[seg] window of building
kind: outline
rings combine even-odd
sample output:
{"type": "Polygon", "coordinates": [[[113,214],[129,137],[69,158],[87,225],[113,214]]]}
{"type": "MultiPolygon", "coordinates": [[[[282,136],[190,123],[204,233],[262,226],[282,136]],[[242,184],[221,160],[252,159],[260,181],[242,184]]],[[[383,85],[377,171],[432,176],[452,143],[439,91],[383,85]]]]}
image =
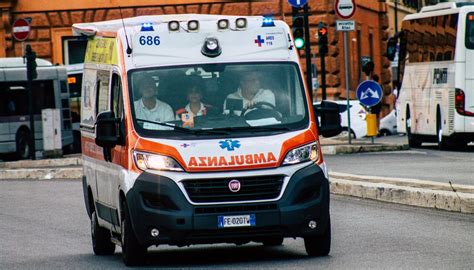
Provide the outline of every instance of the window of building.
{"type": "Polygon", "coordinates": [[[84,61],[85,54],[87,45],[87,40],[79,37],[64,36],[62,37],[63,53],[63,60],[65,65],[83,63],[84,61]]]}

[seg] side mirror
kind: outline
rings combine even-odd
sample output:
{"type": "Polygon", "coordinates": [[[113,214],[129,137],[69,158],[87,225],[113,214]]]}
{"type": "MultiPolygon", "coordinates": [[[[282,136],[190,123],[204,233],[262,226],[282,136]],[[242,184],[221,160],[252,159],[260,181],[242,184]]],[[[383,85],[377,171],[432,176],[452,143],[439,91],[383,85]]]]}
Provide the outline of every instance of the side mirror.
{"type": "Polygon", "coordinates": [[[120,138],[118,130],[118,126],[119,120],[117,119],[112,111],[105,111],[97,114],[96,127],[96,134],[95,143],[99,146],[103,147],[105,149],[110,149],[116,146],[120,142],[120,138]]]}
{"type": "Polygon", "coordinates": [[[339,111],[339,105],[336,103],[328,101],[322,101],[321,104],[313,105],[314,112],[315,114],[315,118],[318,119],[318,115],[320,117],[318,123],[318,128],[319,134],[325,137],[332,137],[337,135],[342,132],[340,112],[339,111]]]}

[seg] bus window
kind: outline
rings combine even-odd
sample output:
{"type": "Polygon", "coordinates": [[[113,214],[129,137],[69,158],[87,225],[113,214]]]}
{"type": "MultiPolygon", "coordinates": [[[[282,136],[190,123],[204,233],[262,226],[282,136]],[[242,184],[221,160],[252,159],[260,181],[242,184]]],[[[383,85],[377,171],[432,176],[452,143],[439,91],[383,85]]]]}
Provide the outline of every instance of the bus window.
{"type": "Polygon", "coordinates": [[[465,44],[468,49],[474,49],[474,12],[472,12],[467,15],[466,30],[465,36],[466,36],[465,44]]]}

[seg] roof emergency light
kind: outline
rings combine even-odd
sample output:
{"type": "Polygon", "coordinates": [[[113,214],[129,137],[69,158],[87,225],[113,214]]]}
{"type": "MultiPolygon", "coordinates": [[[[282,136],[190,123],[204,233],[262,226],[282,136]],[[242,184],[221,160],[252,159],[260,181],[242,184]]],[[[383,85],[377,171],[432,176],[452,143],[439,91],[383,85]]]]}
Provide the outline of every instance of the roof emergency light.
{"type": "Polygon", "coordinates": [[[199,27],[199,22],[196,20],[190,20],[188,23],[188,31],[192,31],[193,32],[198,31],[199,27]]]}
{"type": "Polygon", "coordinates": [[[218,26],[218,30],[225,30],[229,28],[229,20],[227,19],[220,19],[217,24],[218,26]]]}
{"type": "Polygon", "coordinates": [[[275,25],[273,18],[269,17],[264,17],[263,20],[262,27],[274,27],[275,25]]]}
{"type": "Polygon", "coordinates": [[[150,31],[154,31],[153,24],[151,23],[143,23],[141,27],[141,31],[143,32],[150,31]]]}
{"type": "Polygon", "coordinates": [[[247,19],[245,18],[237,18],[235,24],[236,24],[236,28],[239,30],[244,30],[247,26],[247,19]]]}
{"type": "Polygon", "coordinates": [[[207,37],[205,41],[201,51],[203,55],[214,58],[215,57],[219,56],[222,52],[221,48],[217,39],[218,38],[212,37],[207,37]]]}
{"type": "Polygon", "coordinates": [[[174,32],[179,31],[180,25],[179,21],[171,21],[168,23],[168,27],[169,31],[174,32]]]}

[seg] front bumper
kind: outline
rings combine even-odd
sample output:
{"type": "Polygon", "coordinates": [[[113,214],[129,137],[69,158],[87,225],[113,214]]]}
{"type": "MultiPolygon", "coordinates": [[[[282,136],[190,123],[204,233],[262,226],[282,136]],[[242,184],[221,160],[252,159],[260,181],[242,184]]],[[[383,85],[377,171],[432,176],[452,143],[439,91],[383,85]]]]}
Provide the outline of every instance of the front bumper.
{"type": "Polygon", "coordinates": [[[326,229],[329,218],[329,183],[320,167],[315,164],[311,164],[299,170],[292,175],[281,198],[277,201],[253,203],[193,205],[186,198],[181,190],[175,182],[167,177],[145,172],[140,175],[132,188],[126,195],[132,222],[133,228],[140,243],[149,246],[153,245],[166,244],[182,246],[192,244],[217,243],[242,243],[250,241],[262,241],[271,237],[301,237],[322,234],[326,229]],[[228,228],[218,228],[218,216],[246,215],[255,213],[256,225],[252,227],[228,228]],[[307,223],[311,220],[317,221],[317,229],[310,229],[307,223]],[[158,237],[153,238],[150,233],[153,228],[157,228],[160,233],[158,237]]]}

